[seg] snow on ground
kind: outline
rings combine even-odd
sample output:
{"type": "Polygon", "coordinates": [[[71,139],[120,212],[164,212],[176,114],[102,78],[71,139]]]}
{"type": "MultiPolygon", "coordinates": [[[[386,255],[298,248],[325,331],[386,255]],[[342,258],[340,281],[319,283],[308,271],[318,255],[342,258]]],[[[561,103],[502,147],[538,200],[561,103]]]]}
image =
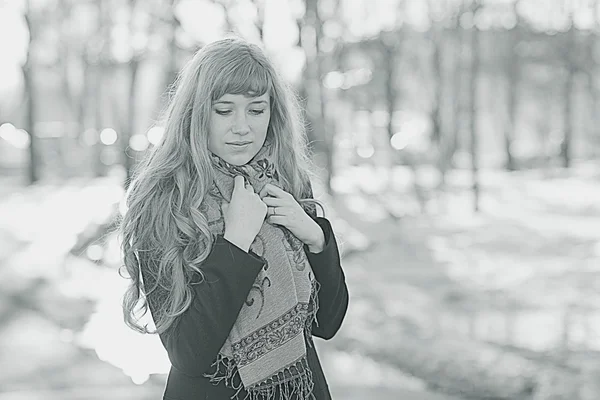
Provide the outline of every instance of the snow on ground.
{"type": "MultiPolygon", "coordinates": [[[[344,254],[343,263],[352,299],[345,323],[335,340],[317,342],[335,398],[363,399],[366,393],[380,393],[379,399],[391,393],[424,394],[425,383],[386,363],[370,359],[367,351],[346,346],[348,338],[367,347],[372,340],[394,340],[394,332],[421,332],[424,328],[436,335],[461,337],[542,351],[565,347],[574,350],[600,350],[599,276],[600,261],[600,167],[581,166],[570,171],[482,172],[481,213],[473,214],[468,172],[454,172],[448,176],[446,194],[436,197],[426,188],[428,215],[421,215],[415,199],[411,172],[401,168],[388,172],[363,167],[342,171],[334,182],[336,197],[326,197],[318,186],[314,193],[324,200],[344,254]]],[[[32,331],[46,331],[50,336],[22,340],[36,340],[63,343],[66,355],[76,346],[114,367],[131,382],[162,384],[169,363],[157,337],[137,334],[123,326],[119,302],[125,283],[116,273],[118,247],[114,236],[98,250],[105,260],[102,266],[74,256],[58,259],[81,229],[82,219],[100,220],[106,211],[98,201],[100,191],[67,186],[29,196],[16,194],[0,201],[0,272],[15,284],[41,277],[50,281],[52,290],[70,300],[87,299],[92,306],[79,329],[52,328],[52,321],[42,321],[27,313],[20,314],[20,325],[8,324],[0,332],[0,344],[19,337],[17,326],[32,324],[32,331]],[[97,217],[82,214],[93,203],[97,217]]],[[[430,187],[436,184],[435,175],[427,171],[419,176],[430,187]]],[[[52,366],[52,351],[37,356],[52,366]]],[[[104,191],[105,195],[114,197],[118,188],[104,191]]],[[[9,306],[0,308],[6,314],[9,306]]]]}
{"type": "Polygon", "coordinates": [[[372,170],[373,182],[365,171],[346,170],[334,183],[344,193],[336,199],[336,211],[374,242],[374,247],[345,263],[355,299],[341,336],[357,340],[391,340],[381,333],[386,325],[397,325],[396,332],[420,334],[424,332],[441,337],[454,337],[551,354],[566,350],[570,354],[589,354],[582,359],[574,358],[575,368],[598,368],[597,362],[589,362],[600,349],[599,277],[600,273],[600,167],[591,165],[572,170],[530,171],[509,174],[501,171],[482,171],[480,212],[474,214],[469,172],[454,171],[448,178],[446,191],[440,196],[428,196],[427,215],[420,215],[413,191],[412,173],[392,172],[394,180],[381,183],[382,171],[372,170]],[[361,181],[354,180],[354,176],[363,176],[361,181]]]}

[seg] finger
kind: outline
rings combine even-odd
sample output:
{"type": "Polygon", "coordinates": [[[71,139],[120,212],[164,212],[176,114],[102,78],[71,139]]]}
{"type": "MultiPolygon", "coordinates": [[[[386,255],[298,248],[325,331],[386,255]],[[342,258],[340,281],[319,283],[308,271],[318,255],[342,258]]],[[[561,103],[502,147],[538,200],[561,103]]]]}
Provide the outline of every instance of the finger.
{"type": "Polygon", "coordinates": [[[267,196],[267,191],[266,186],[267,185],[263,186],[259,193],[260,198],[263,199],[267,196]]]}
{"type": "Polygon", "coordinates": [[[239,175],[236,175],[234,179],[234,191],[237,187],[238,189],[244,187],[245,180],[243,176],[239,175]]]}
{"type": "Polygon", "coordinates": [[[285,207],[272,207],[273,213],[273,215],[290,217],[288,216],[293,215],[293,213],[289,208],[285,207]]]}
{"type": "Polygon", "coordinates": [[[265,193],[279,198],[285,197],[285,196],[290,194],[288,193],[282,189],[272,184],[267,184],[265,185],[264,190],[265,193]]]}
{"type": "Polygon", "coordinates": [[[272,215],[268,217],[268,221],[269,223],[283,226],[286,226],[287,222],[287,220],[285,216],[277,215],[272,215]]]}
{"type": "Polygon", "coordinates": [[[287,202],[283,199],[278,198],[274,197],[267,197],[269,196],[262,198],[262,201],[269,206],[274,206],[272,207],[280,206],[278,207],[284,206],[287,202]]]}
{"type": "Polygon", "coordinates": [[[247,182],[245,186],[248,191],[254,193],[254,188],[250,182],[247,182]]]}

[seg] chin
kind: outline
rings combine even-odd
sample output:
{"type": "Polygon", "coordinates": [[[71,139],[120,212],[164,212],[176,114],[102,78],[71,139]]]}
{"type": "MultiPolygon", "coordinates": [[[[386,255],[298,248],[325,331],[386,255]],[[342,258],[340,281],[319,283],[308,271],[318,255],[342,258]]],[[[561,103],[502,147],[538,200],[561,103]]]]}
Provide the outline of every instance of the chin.
{"type": "Polygon", "coordinates": [[[238,159],[236,160],[229,160],[231,161],[225,160],[230,164],[236,166],[241,166],[245,165],[250,161],[249,159],[246,161],[241,161],[238,159]]]}
{"type": "Polygon", "coordinates": [[[241,154],[237,155],[230,155],[226,158],[223,159],[228,162],[230,164],[237,166],[241,166],[247,164],[253,158],[255,154],[251,155],[247,154],[241,154]]]}

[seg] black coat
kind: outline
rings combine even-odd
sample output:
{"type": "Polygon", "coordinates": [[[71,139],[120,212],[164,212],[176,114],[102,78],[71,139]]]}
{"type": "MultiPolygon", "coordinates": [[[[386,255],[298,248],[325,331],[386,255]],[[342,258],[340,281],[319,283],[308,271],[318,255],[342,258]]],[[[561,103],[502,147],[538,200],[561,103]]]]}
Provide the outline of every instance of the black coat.
{"type": "MultiPolygon", "coordinates": [[[[231,330],[257,276],[264,264],[258,256],[251,252],[247,253],[218,235],[211,252],[203,266],[205,281],[200,284],[192,285],[194,297],[190,306],[160,338],[167,351],[172,366],[169,373],[163,400],[228,400],[236,392],[221,383],[214,385],[203,375],[207,373],[231,330]]],[[[305,251],[315,276],[321,287],[319,293],[319,307],[316,318],[319,325],[313,324],[312,335],[327,340],[332,338],[341,326],[348,306],[348,292],[343,271],[341,267],[338,246],[329,221],[317,216],[316,221],[324,231],[325,243],[323,251],[317,254],[310,253],[305,245],[305,251]]],[[[307,358],[313,377],[314,385],[313,394],[317,400],[331,399],[327,383],[311,337],[306,340],[311,342],[307,349],[307,358]]],[[[148,297],[150,312],[154,314],[157,303],[165,295],[156,288],[148,297]]],[[[142,277],[146,283],[148,278],[142,264],[142,277]]],[[[242,390],[240,398],[244,398],[246,392],[242,390]]]]}

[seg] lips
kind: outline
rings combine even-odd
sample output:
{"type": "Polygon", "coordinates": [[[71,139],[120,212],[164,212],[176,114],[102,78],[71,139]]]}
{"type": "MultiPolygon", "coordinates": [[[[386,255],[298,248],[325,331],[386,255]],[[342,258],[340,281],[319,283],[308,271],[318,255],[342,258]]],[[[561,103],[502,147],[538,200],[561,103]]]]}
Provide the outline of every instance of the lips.
{"type": "Polygon", "coordinates": [[[228,144],[237,146],[241,146],[246,145],[251,143],[253,143],[249,141],[245,141],[243,142],[228,142],[228,144]]]}

